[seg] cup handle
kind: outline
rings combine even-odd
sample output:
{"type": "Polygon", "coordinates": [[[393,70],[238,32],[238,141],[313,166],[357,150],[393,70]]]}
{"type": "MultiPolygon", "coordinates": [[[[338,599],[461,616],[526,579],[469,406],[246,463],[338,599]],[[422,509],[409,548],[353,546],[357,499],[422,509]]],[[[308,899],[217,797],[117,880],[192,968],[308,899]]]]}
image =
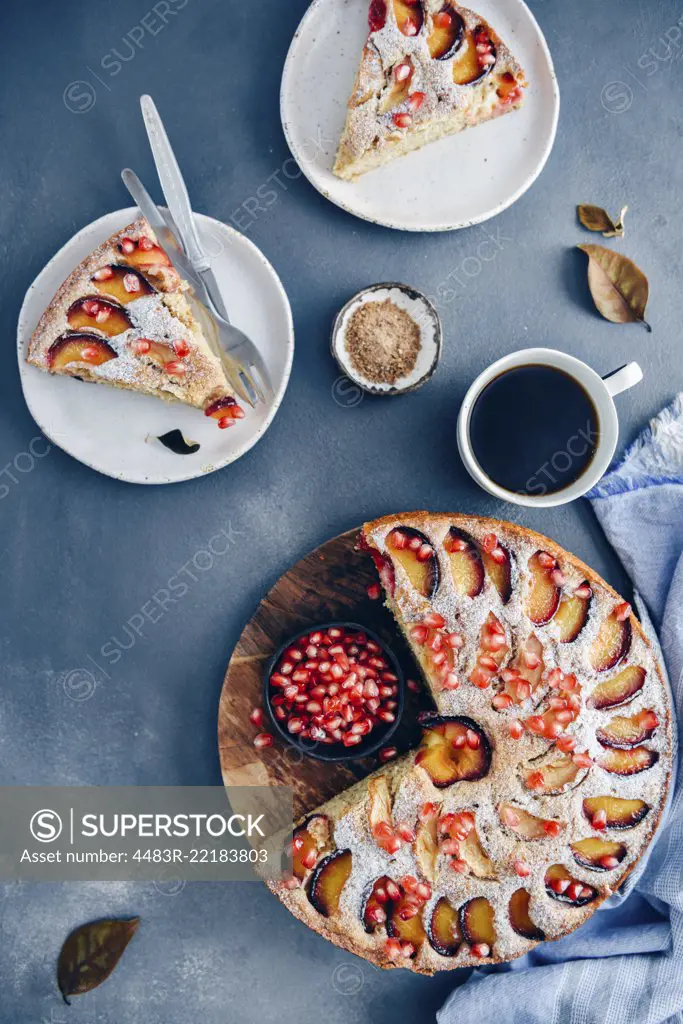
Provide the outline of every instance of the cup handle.
{"type": "Polygon", "coordinates": [[[606,386],[609,393],[612,398],[637,384],[643,380],[643,374],[642,370],[637,362],[630,362],[607,375],[602,378],[606,386]]]}

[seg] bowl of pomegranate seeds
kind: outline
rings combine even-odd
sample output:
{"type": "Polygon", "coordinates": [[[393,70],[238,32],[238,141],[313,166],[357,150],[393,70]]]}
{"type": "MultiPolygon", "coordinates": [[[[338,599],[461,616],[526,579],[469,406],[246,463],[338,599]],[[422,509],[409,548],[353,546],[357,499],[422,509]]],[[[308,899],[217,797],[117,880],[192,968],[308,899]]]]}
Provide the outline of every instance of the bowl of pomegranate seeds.
{"type": "Polygon", "coordinates": [[[323,761],[341,761],[366,757],[385,745],[399,724],[404,709],[404,683],[402,671],[394,655],[372,631],[358,624],[341,622],[316,626],[296,635],[280,648],[268,664],[264,677],[264,701],[276,733],[304,754],[323,761]]]}

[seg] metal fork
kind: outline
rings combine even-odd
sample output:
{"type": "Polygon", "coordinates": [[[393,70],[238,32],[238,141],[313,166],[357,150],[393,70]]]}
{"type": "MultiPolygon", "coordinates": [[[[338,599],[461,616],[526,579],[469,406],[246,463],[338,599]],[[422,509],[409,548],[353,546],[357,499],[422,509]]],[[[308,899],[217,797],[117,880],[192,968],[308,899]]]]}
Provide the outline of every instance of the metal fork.
{"type": "Polygon", "coordinates": [[[218,326],[221,348],[236,365],[239,376],[247,390],[258,400],[264,402],[273,397],[273,389],[266,366],[257,348],[248,336],[232,324],[209,258],[204,252],[198,235],[186,186],[160,117],[151,96],[143,95],[141,101],[143,117],[163,192],[180,242],[196,278],[201,282],[208,307],[218,326]]]}
{"type": "MultiPolygon", "coordinates": [[[[172,254],[172,261],[176,267],[190,283],[197,294],[198,301],[202,303],[202,312],[210,322],[212,336],[215,343],[211,346],[221,360],[228,379],[236,394],[249,405],[254,408],[255,402],[239,375],[241,367],[229,356],[219,340],[219,328],[212,314],[205,307],[210,303],[202,280],[198,278],[187,258],[177,237],[177,228],[169,212],[155,203],[137,175],[130,168],[126,168],[120,173],[124,184],[140,211],[150,224],[166,249],[172,254]]],[[[207,341],[211,344],[212,338],[207,336],[207,341]]]]}

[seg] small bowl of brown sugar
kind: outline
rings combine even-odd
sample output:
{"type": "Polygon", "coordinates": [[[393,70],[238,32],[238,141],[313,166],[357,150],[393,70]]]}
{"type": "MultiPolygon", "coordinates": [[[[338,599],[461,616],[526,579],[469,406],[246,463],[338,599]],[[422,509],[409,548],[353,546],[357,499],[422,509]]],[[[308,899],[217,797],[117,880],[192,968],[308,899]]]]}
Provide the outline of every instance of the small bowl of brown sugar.
{"type": "Polygon", "coordinates": [[[427,297],[412,287],[398,283],[381,283],[358,292],[340,310],[333,325],[331,343],[332,353],[343,373],[365,391],[378,395],[396,395],[415,390],[428,381],[437,367],[442,347],[442,330],[439,315],[427,297]]]}

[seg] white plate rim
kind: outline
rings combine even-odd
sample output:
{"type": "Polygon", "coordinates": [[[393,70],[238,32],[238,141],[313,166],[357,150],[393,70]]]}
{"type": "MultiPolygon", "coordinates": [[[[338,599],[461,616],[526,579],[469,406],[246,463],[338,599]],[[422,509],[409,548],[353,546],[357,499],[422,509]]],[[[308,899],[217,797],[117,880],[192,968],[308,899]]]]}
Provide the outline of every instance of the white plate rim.
{"type": "MultiPolygon", "coordinates": [[[[51,273],[73,243],[79,242],[85,234],[97,229],[101,224],[121,218],[121,228],[141,214],[135,206],[107,213],[82,227],[69,238],[41,269],[28,288],[23,300],[17,321],[17,353],[22,392],[30,413],[43,434],[54,444],[70,456],[98,473],[123,482],[147,485],[163,485],[182,482],[207,476],[235,462],[253,448],[263,436],[271,424],[284,397],[291,373],[294,351],[294,323],[289,299],[279,276],[270,262],[254,242],[230,226],[208,215],[195,212],[194,216],[211,227],[226,232],[233,242],[245,245],[259,261],[272,280],[282,300],[287,323],[286,354],[284,371],[267,416],[256,433],[235,450],[230,451],[223,460],[216,460],[209,469],[200,465],[190,472],[164,479],[137,478],[131,479],[114,471],[103,468],[70,451],[46,429],[30,399],[30,388],[26,385],[28,371],[34,369],[25,362],[26,348],[33,329],[28,322],[28,306],[43,277],[51,273]]],[[[69,272],[68,268],[60,280],[65,280],[69,272]]],[[[112,227],[108,234],[118,229],[112,227]]]]}
{"type": "Polygon", "coordinates": [[[356,217],[379,226],[416,233],[438,233],[458,230],[486,222],[501,213],[515,203],[534,183],[546,165],[555,143],[559,119],[560,105],[559,85],[552,58],[545,36],[535,16],[524,0],[515,0],[525,11],[548,66],[553,98],[553,114],[551,130],[538,163],[518,189],[505,200],[479,216],[443,225],[420,225],[384,218],[377,218],[359,210],[340,198],[332,195],[318,182],[309,167],[310,162],[301,158],[290,130],[290,123],[285,112],[286,99],[285,95],[296,60],[296,50],[300,37],[306,29],[308,21],[313,18],[318,8],[331,0],[312,0],[296,29],[288,50],[282,75],[280,93],[280,114],[284,135],[291,153],[304,175],[317,191],[336,206],[356,217]]]}

